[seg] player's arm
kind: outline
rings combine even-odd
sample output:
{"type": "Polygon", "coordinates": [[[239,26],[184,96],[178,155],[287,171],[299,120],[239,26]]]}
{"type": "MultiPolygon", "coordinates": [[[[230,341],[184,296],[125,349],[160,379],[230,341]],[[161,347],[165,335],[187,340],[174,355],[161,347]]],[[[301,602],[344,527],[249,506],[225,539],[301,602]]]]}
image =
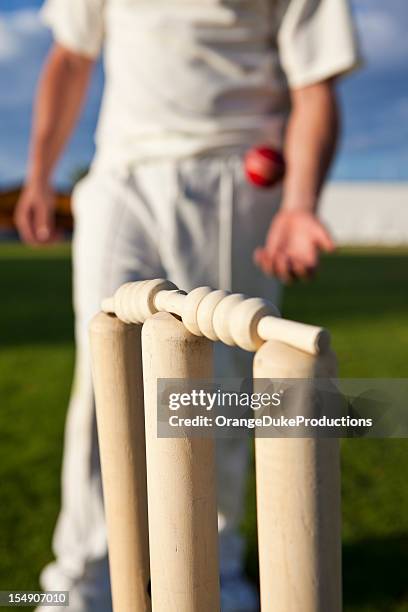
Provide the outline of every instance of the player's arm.
{"type": "Polygon", "coordinates": [[[317,267],[320,251],[330,251],[334,249],[334,244],[328,233],[316,215],[320,192],[332,160],[337,140],[339,122],[334,88],[332,80],[328,80],[292,90],[292,109],[285,140],[286,173],[281,208],[271,224],[264,247],[257,249],[255,256],[256,262],[266,274],[273,274],[285,281],[298,277],[310,276],[317,267]]]}
{"type": "Polygon", "coordinates": [[[335,91],[331,81],[326,81],[291,91],[292,109],[287,131],[285,145],[285,154],[287,161],[287,172],[284,184],[284,198],[282,204],[282,210],[293,211],[316,212],[320,191],[331,163],[335,151],[338,134],[339,121],[335,91]]]}
{"type": "Polygon", "coordinates": [[[42,244],[50,242],[56,238],[54,216],[54,198],[51,184],[52,172],[77,120],[85,95],[94,63],[93,59],[71,51],[56,43],[52,48],[44,66],[39,84],[34,111],[30,147],[30,155],[25,186],[16,207],[15,220],[21,239],[32,244],[42,244]]]}

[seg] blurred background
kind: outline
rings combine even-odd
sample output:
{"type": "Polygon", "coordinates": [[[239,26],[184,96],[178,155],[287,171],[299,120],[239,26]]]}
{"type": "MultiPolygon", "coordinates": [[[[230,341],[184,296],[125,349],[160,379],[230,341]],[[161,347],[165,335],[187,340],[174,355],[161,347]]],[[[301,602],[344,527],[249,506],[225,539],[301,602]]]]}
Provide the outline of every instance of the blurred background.
{"type": "MultiPolygon", "coordinates": [[[[50,556],[50,541],[58,508],[63,426],[73,367],[73,323],[71,307],[70,241],[44,249],[31,249],[20,244],[10,226],[11,213],[24,177],[33,95],[40,67],[51,41],[37,14],[42,0],[0,0],[0,316],[0,590],[38,589],[38,573],[50,556]]],[[[341,146],[322,200],[322,215],[341,247],[335,254],[324,258],[317,280],[289,288],[285,294],[284,316],[324,325],[332,331],[342,377],[406,377],[408,369],[408,15],[408,0],[353,0],[353,7],[365,61],[363,69],[340,84],[339,93],[343,114],[343,132],[341,146]]],[[[408,612],[408,446],[405,440],[347,440],[342,443],[343,491],[344,592],[346,612],[408,612]]],[[[86,169],[93,153],[93,137],[103,80],[102,67],[97,67],[81,121],[56,174],[60,223],[69,229],[69,191],[86,169]]],[[[254,482],[251,478],[244,529],[248,545],[248,572],[257,580],[254,482]]]]}

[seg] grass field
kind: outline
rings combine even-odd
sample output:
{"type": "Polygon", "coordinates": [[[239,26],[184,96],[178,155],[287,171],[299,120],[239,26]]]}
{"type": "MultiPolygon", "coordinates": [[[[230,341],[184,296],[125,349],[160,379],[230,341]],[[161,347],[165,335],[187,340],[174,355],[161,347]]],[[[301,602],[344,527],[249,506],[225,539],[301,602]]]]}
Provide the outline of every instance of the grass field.
{"type": "MultiPolygon", "coordinates": [[[[36,589],[39,570],[50,558],[50,541],[58,508],[59,480],[64,414],[68,398],[73,361],[72,315],[70,303],[70,266],[69,251],[67,245],[45,250],[31,250],[18,245],[4,245],[0,246],[1,325],[0,348],[0,590],[36,589]]],[[[288,317],[321,324],[330,328],[341,367],[341,375],[348,377],[406,377],[408,372],[408,250],[368,251],[363,249],[343,251],[324,260],[320,274],[313,284],[301,284],[287,289],[283,313],[288,317]]],[[[405,440],[348,440],[342,442],[343,494],[344,589],[346,612],[408,612],[408,489],[407,484],[408,446],[405,440]]],[[[243,527],[248,543],[248,569],[256,579],[256,555],[254,485],[253,478],[250,483],[246,516],[243,527]]]]}

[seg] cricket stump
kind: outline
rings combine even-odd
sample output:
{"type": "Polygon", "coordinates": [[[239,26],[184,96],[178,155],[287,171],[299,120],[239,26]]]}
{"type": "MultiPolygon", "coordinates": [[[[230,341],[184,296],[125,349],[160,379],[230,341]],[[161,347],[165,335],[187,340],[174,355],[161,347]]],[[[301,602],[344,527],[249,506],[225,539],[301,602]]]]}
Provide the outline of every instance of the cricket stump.
{"type": "Polygon", "coordinates": [[[220,612],[219,589],[218,546],[215,459],[215,443],[213,439],[196,437],[162,438],[157,436],[157,412],[158,378],[199,379],[212,378],[212,344],[208,339],[191,334],[177,317],[162,311],[145,320],[142,333],[146,435],[151,574],[152,578],[152,607],[155,612],[220,612]]]}
{"type": "Polygon", "coordinates": [[[141,325],[127,324],[110,315],[99,313],[93,319],[90,326],[93,378],[96,402],[97,422],[109,549],[109,558],[113,607],[115,612],[151,612],[151,602],[148,590],[150,577],[148,531],[143,384],[141,348],[141,325]]]}
{"type": "MultiPolygon", "coordinates": [[[[342,612],[341,580],[341,515],[339,441],[333,438],[267,438],[257,437],[255,442],[257,502],[261,606],[263,612],[342,612]]],[[[335,358],[331,350],[319,356],[311,355],[278,341],[268,341],[260,347],[254,357],[254,379],[282,379],[287,378],[309,379],[335,376],[335,358]]]]}

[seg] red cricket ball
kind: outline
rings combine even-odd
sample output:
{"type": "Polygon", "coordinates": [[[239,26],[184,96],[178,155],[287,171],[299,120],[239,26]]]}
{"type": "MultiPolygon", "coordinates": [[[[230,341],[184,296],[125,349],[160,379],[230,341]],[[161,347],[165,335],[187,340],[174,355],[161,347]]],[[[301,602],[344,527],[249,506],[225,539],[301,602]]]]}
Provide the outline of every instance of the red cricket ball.
{"type": "Polygon", "coordinates": [[[267,145],[261,145],[252,148],[246,153],[244,166],[247,179],[256,186],[264,188],[272,187],[281,181],[285,172],[285,162],[282,153],[274,149],[267,145]]]}

